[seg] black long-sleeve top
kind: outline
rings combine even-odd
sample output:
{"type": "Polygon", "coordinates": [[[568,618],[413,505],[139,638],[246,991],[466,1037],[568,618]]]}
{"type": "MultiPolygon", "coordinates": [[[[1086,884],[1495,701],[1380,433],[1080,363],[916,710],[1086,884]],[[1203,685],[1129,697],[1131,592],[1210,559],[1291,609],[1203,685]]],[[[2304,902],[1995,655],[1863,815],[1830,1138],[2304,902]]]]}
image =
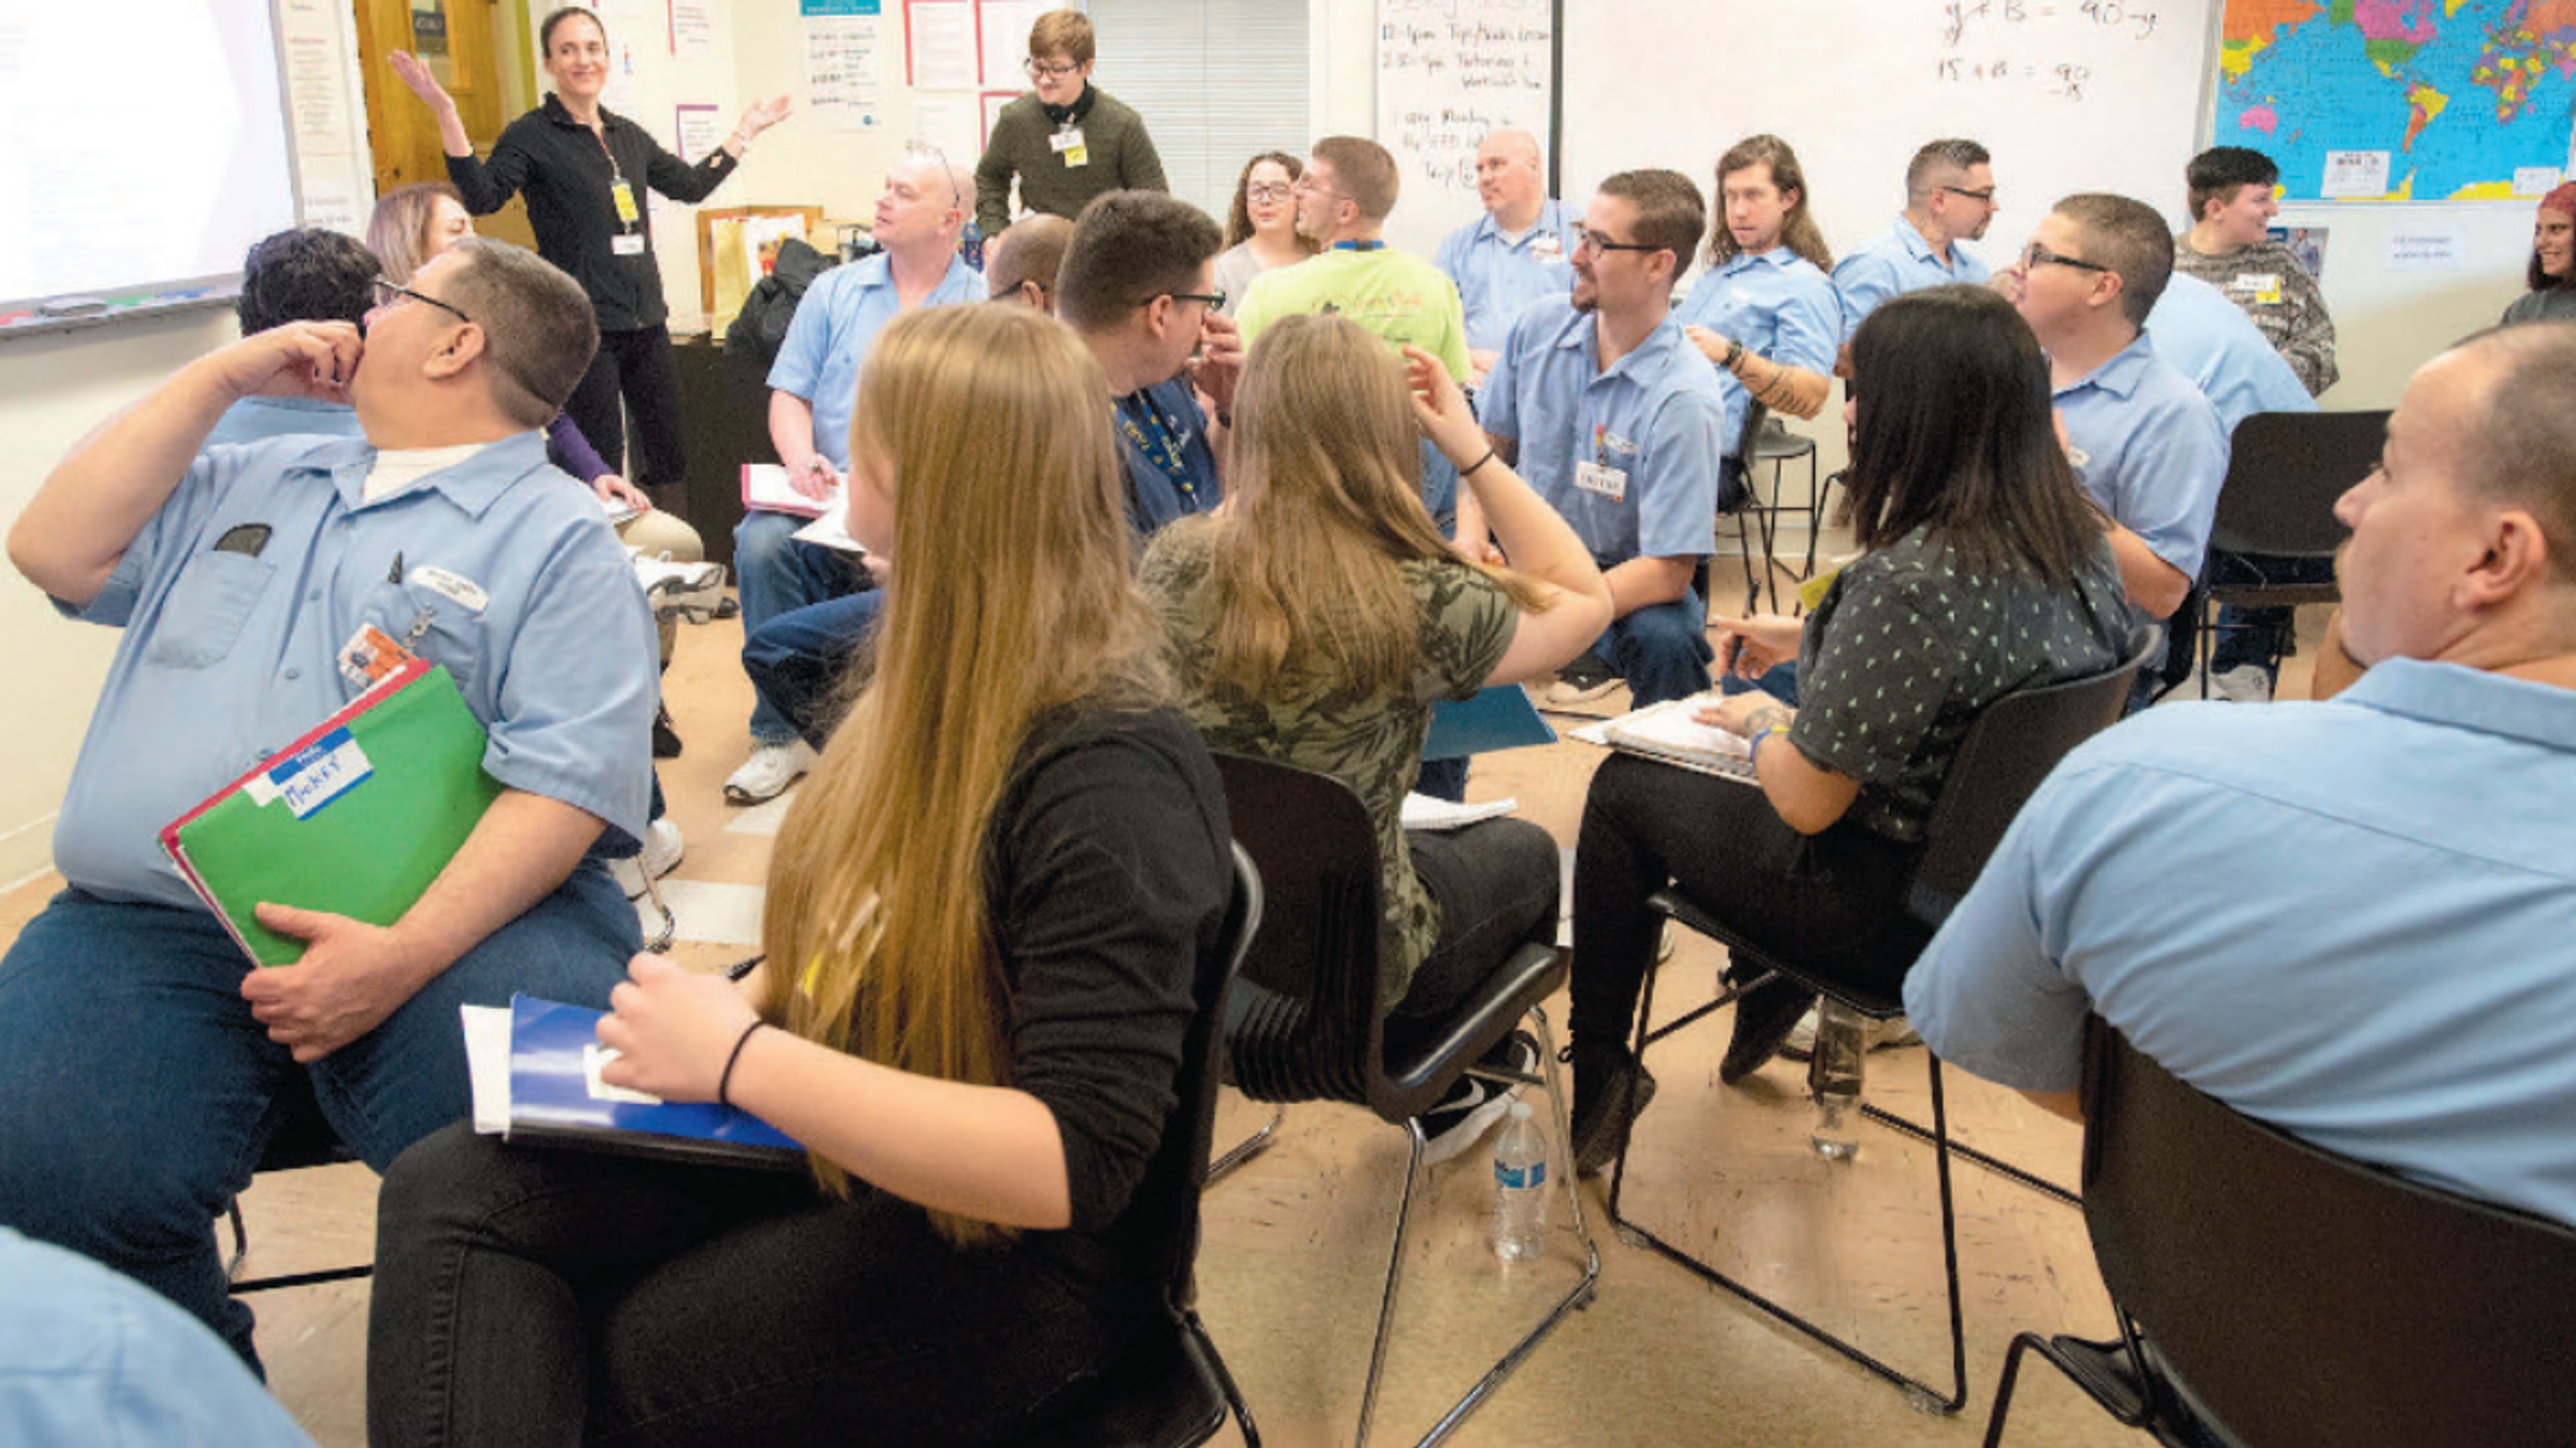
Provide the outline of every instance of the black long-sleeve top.
{"type": "Polygon", "coordinates": [[[663,148],[643,127],[602,107],[605,139],[574,118],[551,93],[540,107],[508,125],[494,144],[489,158],[448,157],[448,172],[473,215],[497,212],[515,194],[524,194],[540,255],[572,276],[591,297],[601,331],[633,331],[662,324],[668,315],[659,270],[650,248],[650,215],[644,191],[648,187],[682,203],[695,203],[710,194],[736,168],[736,159],[719,148],[693,167],[663,148]],[[612,185],[622,177],[632,187],[636,216],[631,223],[619,220],[612,185]],[[645,238],[645,248],[631,255],[617,255],[613,239],[629,233],[645,238]]]}

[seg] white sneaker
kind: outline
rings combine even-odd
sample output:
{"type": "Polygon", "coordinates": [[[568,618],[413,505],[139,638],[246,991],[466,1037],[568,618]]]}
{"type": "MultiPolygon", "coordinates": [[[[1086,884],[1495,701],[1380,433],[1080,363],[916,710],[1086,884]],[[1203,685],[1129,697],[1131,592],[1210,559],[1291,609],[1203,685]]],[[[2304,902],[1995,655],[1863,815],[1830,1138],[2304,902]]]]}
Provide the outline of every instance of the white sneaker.
{"type": "Polygon", "coordinates": [[[666,877],[681,861],[684,851],[684,840],[676,824],[666,816],[651,822],[638,855],[609,862],[611,871],[628,900],[640,899],[646,892],[646,880],[666,877]]]}
{"type": "Polygon", "coordinates": [[[684,617],[701,622],[712,616],[722,600],[727,571],[723,564],[711,562],[680,563],[663,558],[649,558],[638,555],[632,559],[632,566],[657,619],[684,617]]]}
{"type": "Polygon", "coordinates": [[[1571,678],[1561,678],[1550,685],[1543,696],[1540,706],[1554,710],[1572,709],[1603,699],[1624,686],[1624,680],[1614,676],[1594,682],[1588,682],[1571,678]]]}
{"type": "MultiPolygon", "coordinates": [[[[1866,1021],[1863,1030],[1865,1050],[1892,1049],[1921,1044],[1921,1039],[1904,1017],[1897,1017],[1886,1021],[1866,1021]]],[[[1818,1024],[1818,1009],[1811,1006],[1785,1039],[1778,1054],[1791,1060],[1804,1061],[1811,1057],[1818,1024]]]]}
{"type": "Polygon", "coordinates": [[[776,744],[756,744],[748,758],[726,781],[723,788],[728,801],[739,804],[757,804],[776,798],[810,769],[817,759],[815,751],[800,739],[776,744]]]}
{"type": "Polygon", "coordinates": [[[2274,679],[2261,665],[2245,664],[2210,675],[2211,698],[2234,703],[2269,703],[2273,698],[2274,679]]]}

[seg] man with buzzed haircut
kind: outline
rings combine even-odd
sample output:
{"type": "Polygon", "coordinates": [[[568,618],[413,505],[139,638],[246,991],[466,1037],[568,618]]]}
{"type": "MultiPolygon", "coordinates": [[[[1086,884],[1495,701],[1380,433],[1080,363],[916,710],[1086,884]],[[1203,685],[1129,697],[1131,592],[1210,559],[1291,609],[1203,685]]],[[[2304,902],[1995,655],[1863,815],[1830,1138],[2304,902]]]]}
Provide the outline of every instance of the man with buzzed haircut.
{"type": "Polygon", "coordinates": [[[1712,545],[1725,410],[1716,375],[1671,315],[1671,289],[1706,231],[1706,206],[1692,181],[1673,171],[1641,169],[1606,178],[1587,207],[1569,296],[1535,301],[1516,321],[1480,400],[1483,423],[1498,449],[1582,537],[1610,585],[1615,618],[1593,649],[1592,671],[1571,668],[1551,702],[1576,703],[1625,678],[1639,707],[1702,692],[1710,685],[1705,606],[1692,587],[1693,573],[1712,545]]]}
{"type": "Polygon", "coordinates": [[[1581,235],[1580,212],[1547,195],[1541,150],[1535,137],[1521,129],[1498,129],[1484,137],[1476,156],[1477,191],[1486,214],[1446,236],[1435,256],[1435,265],[1454,282],[1460,294],[1471,366],[1479,382],[1489,373],[1512,323],[1529,301],[1570,291],[1572,280],[1570,256],[1581,235]]]}
{"type": "Polygon", "coordinates": [[[2111,539],[2131,605],[2159,621],[2174,614],[2200,570],[2229,453],[2214,406],[2193,382],[2160,358],[2143,324],[2166,288],[2172,269],[2173,242],[2156,211],[2134,200],[2104,193],[2067,196],[2043,219],[2003,284],[2050,358],[2056,403],[2080,483],[2113,520],[2111,539]]]}
{"type": "Polygon", "coordinates": [[[1014,301],[1041,312],[1051,312],[1057,275],[1075,224],[1066,218],[1037,213],[1024,218],[986,248],[986,275],[989,299],[996,301],[1014,301]]]}
{"type": "MultiPolygon", "coordinates": [[[[519,247],[467,238],[382,295],[363,335],[349,322],[290,322],[202,357],[77,445],[30,500],[8,534],[9,558],[65,615],[123,631],[60,812],[52,853],[67,884],[0,957],[0,1054],[13,1088],[0,1097],[0,1223],[119,1268],[198,1316],[255,1367],[251,1311],[231,1296],[211,1225],[249,1182],[294,1076],[304,1076],[333,1130],[375,1170],[471,1108],[459,1006],[506,1006],[514,993],[601,1007],[639,943],[637,920],[599,856],[632,852],[646,829],[656,682],[651,618],[626,557],[588,488],[546,463],[543,432],[585,373],[597,344],[591,303],[573,279],[519,247]],[[259,925],[307,944],[295,963],[257,968],[160,848],[160,829],[313,730],[372,684],[359,649],[383,658],[392,641],[446,671],[484,735],[480,764],[501,791],[419,900],[388,925],[261,901],[259,925]],[[364,437],[287,436],[207,450],[202,441],[228,405],[253,394],[350,403],[364,437]]],[[[331,755],[355,783],[371,766],[352,744],[331,755]]]]}
{"type": "MultiPolygon", "coordinates": [[[[873,235],[883,251],[819,275],[802,298],[770,375],[769,433],[794,488],[817,505],[836,498],[846,476],[848,435],[859,372],[875,335],[896,316],[916,308],[980,300],[984,283],[957,251],[969,201],[957,172],[935,153],[913,150],[891,167],[875,209],[873,235]]],[[[877,607],[871,575],[847,555],[793,536],[808,520],[791,513],[754,509],[735,529],[735,572],[739,581],[747,670],[756,651],[806,652],[814,642],[863,634],[877,607]],[[757,636],[773,626],[782,631],[763,642],[757,636]]],[[[723,785],[729,802],[754,805],[780,794],[805,772],[816,757],[794,722],[756,688],[750,723],[752,751],[723,785]]]]}
{"type": "Polygon", "coordinates": [[[2084,1021],[2095,1013],[2172,1073],[2239,1111],[2324,1148],[2482,1199],[2576,1225],[2576,1076],[2564,1030],[2576,1007],[2567,943],[2576,937],[2576,856],[2567,847],[2566,801],[2576,797],[2576,412],[2565,405],[2566,379],[2576,375],[2576,322],[2484,333],[2431,360],[2408,383],[2391,417],[2381,465],[2336,505],[2352,534],[2336,564],[2343,604],[2318,653],[2321,696],[2366,669],[2328,702],[2157,709],[2107,731],[2068,756],[2024,807],[1982,875],[1914,966],[1904,988],[1910,1020],[1943,1060],[2076,1116],[2084,1021]]]}
{"type": "Polygon", "coordinates": [[[1952,138],[1930,142],[1916,152],[1905,173],[1906,206],[1890,229],[1847,253],[1833,269],[1833,281],[1842,305],[1844,344],[1870,312],[1890,297],[1933,285],[1986,282],[1990,267],[1956,243],[1983,238],[1999,206],[1989,151],[1975,140],[1952,138]]]}

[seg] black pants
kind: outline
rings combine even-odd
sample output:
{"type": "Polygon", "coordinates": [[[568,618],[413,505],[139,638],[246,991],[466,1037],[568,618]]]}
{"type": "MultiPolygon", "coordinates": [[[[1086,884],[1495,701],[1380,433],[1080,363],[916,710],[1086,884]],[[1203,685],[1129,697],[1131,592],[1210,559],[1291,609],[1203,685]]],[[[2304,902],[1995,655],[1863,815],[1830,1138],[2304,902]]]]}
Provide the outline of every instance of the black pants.
{"type": "Polygon", "coordinates": [[[954,1251],[910,1204],[864,1189],[850,1202],[824,1197],[805,1174],[732,1170],[500,1143],[459,1124],[429,1136],[395,1162],[382,1191],[369,1343],[368,1435],[375,1448],[436,1444],[956,1444],[1008,1435],[1068,1380],[1111,1359],[1126,1331],[1046,1268],[1029,1247],[954,1251]]]}
{"type": "Polygon", "coordinates": [[[1821,977],[1891,999],[1929,935],[1901,909],[1917,852],[1846,820],[1808,838],[1783,823],[1759,788],[1614,753],[1593,776],[1576,852],[1570,1032],[1581,1049],[1625,1044],[1633,1026],[1637,1001],[1656,949],[1661,917],[1646,907],[1651,894],[1673,884],[1745,939],[1821,977]]]}
{"type": "Polygon", "coordinates": [[[1547,831],[1525,820],[1502,817],[1448,832],[1412,831],[1406,835],[1415,874],[1441,911],[1440,932],[1431,950],[1416,969],[1393,1013],[1398,1017],[1441,1017],[1452,1011],[1525,939],[1554,940],[1561,894],[1559,851],[1547,831]]]}
{"type": "Polygon", "coordinates": [[[681,397],[667,328],[661,325],[629,331],[602,331],[598,352],[564,409],[609,467],[637,485],[674,488],[684,480],[686,456],[681,397]],[[634,467],[627,470],[627,418],[633,422],[634,467]]]}

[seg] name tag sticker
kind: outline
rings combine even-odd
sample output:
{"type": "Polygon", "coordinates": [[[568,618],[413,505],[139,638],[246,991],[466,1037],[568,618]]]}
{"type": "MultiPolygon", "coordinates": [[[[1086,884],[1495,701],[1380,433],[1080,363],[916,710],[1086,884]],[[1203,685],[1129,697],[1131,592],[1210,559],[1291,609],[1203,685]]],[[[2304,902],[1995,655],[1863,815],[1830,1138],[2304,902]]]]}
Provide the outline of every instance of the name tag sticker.
{"type": "Polygon", "coordinates": [[[622,224],[630,224],[638,219],[639,212],[631,183],[621,177],[612,182],[611,195],[616,216],[622,224]]]}
{"type": "Polygon", "coordinates": [[[339,671],[351,686],[362,691],[372,687],[411,661],[414,655],[373,624],[363,624],[336,655],[339,671]]]}
{"type": "Polygon", "coordinates": [[[1049,141],[1051,148],[1058,152],[1064,152],[1083,149],[1085,145],[1085,136],[1080,127],[1068,127],[1051,135],[1049,141]]]}
{"type": "Polygon", "coordinates": [[[1628,479],[1627,471],[1586,462],[1577,462],[1575,469],[1574,483],[1579,489],[1605,497],[1614,502],[1623,502],[1628,479]]]}
{"type": "Polygon", "coordinates": [[[1553,261],[1563,256],[1564,248],[1560,239],[1555,233],[1542,231],[1533,238],[1530,245],[1531,252],[1539,260],[1553,261]]]}
{"type": "Polygon", "coordinates": [[[2282,297],[2281,280],[2279,274],[2259,274],[2247,273],[2236,276],[2230,286],[2231,290],[2249,295],[2258,302],[2268,304],[2278,302],[2282,297]]]}
{"type": "Polygon", "coordinates": [[[623,256],[639,256],[646,252],[646,238],[640,234],[632,233],[621,233],[611,237],[611,250],[614,255],[623,256]]]}
{"type": "Polygon", "coordinates": [[[247,783],[244,791],[261,807],[282,799],[297,819],[307,818],[369,777],[373,768],[362,750],[345,727],[336,730],[247,783]]]}
{"type": "Polygon", "coordinates": [[[470,612],[480,614],[488,604],[488,595],[475,582],[438,567],[426,566],[416,568],[408,575],[410,579],[457,604],[470,612]]]}

